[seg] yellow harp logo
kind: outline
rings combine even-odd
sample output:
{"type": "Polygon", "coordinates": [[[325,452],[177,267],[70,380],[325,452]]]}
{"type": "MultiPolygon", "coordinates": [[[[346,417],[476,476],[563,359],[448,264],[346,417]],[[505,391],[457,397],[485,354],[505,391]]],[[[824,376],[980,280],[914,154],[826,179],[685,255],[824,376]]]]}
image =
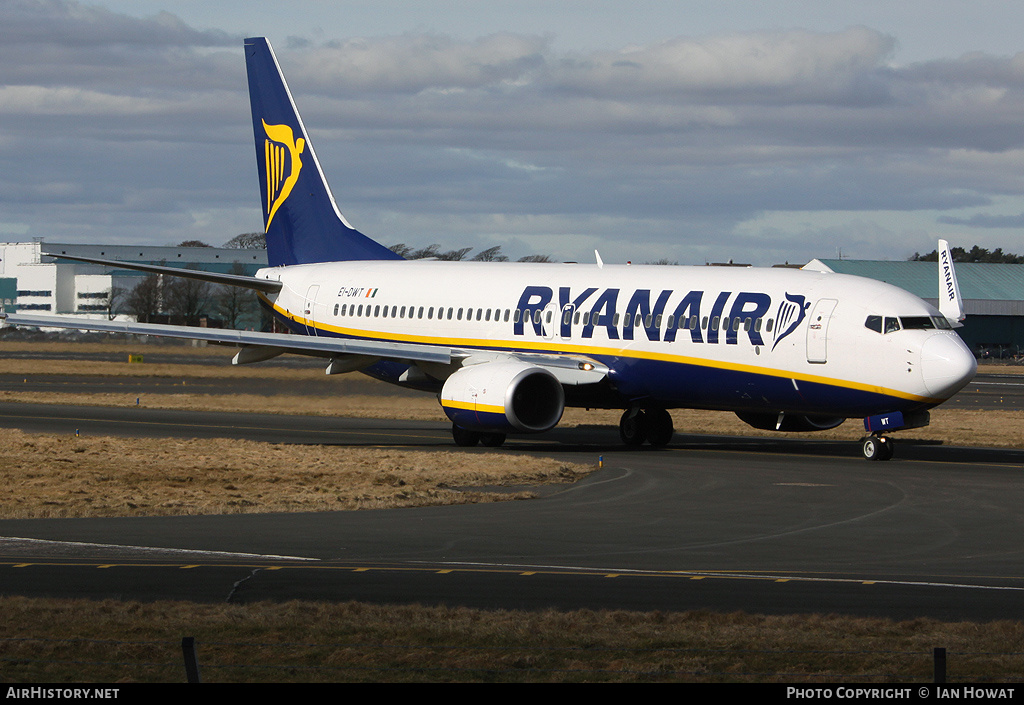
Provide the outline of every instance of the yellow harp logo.
{"type": "Polygon", "coordinates": [[[300,155],[304,150],[305,142],[303,138],[294,139],[292,127],[285,125],[269,125],[263,120],[263,124],[267,137],[265,144],[265,160],[267,195],[266,212],[266,230],[269,231],[274,215],[290,194],[299,176],[302,166],[300,155]]]}

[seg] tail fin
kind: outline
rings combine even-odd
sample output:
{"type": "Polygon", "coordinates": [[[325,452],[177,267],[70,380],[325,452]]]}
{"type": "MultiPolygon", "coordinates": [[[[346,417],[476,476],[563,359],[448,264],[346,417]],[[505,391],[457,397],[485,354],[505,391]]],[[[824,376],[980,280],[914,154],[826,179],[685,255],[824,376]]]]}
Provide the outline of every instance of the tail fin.
{"type": "Polygon", "coordinates": [[[354,229],[342,216],[331,193],[270,43],[264,38],[245,39],[246,62],[269,262],[273,266],[331,261],[401,259],[398,255],[354,229]]]}

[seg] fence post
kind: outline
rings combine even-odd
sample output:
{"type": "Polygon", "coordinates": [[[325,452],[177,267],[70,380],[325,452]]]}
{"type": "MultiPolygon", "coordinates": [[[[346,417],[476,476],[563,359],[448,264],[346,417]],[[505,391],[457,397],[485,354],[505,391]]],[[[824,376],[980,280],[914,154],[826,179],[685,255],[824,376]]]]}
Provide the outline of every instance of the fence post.
{"type": "Polygon", "coordinates": [[[186,673],[188,683],[201,683],[200,677],[194,637],[183,637],[181,644],[183,654],[186,673]]]}
{"type": "Polygon", "coordinates": [[[935,647],[933,650],[934,672],[934,683],[938,684],[942,684],[946,683],[946,648],[942,647],[935,647]]]}

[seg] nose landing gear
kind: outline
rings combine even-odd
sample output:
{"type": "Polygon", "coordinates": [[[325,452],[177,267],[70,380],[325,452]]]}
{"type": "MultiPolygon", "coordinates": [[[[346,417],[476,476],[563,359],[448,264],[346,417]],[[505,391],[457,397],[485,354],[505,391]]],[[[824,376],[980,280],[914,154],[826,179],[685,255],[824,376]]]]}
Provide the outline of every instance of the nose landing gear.
{"type": "Polygon", "coordinates": [[[863,455],[868,460],[877,461],[888,460],[892,458],[894,450],[894,444],[892,440],[884,436],[869,435],[861,439],[863,455]]]}

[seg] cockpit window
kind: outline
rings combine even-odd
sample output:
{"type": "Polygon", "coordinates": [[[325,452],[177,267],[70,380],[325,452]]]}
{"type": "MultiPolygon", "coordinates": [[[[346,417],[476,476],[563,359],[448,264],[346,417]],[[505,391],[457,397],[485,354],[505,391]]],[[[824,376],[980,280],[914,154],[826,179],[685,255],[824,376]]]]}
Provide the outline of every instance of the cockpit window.
{"type": "Polygon", "coordinates": [[[951,330],[952,326],[946,318],[941,316],[920,316],[884,317],[873,315],[868,315],[864,323],[865,327],[876,332],[887,334],[901,330],[929,330],[933,329],[946,330],[951,330]]]}
{"type": "Polygon", "coordinates": [[[926,330],[931,329],[950,330],[952,327],[945,317],[937,316],[915,316],[913,317],[901,317],[901,321],[903,329],[911,329],[926,330]]]}
{"type": "Polygon", "coordinates": [[[936,327],[932,318],[927,316],[905,316],[900,318],[903,329],[912,330],[920,330],[933,329],[936,327]]]}

